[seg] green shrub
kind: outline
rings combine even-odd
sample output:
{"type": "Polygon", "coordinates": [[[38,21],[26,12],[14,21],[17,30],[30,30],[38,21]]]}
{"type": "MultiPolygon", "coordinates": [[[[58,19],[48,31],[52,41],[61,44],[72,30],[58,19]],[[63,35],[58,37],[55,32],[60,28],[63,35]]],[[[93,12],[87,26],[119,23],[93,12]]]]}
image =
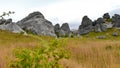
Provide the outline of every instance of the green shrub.
{"type": "Polygon", "coordinates": [[[60,41],[59,43],[59,40],[53,40],[55,41],[51,41],[53,42],[46,45],[44,45],[34,49],[15,49],[14,51],[15,59],[11,59],[9,66],[11,68],[61,68],[62,66],[58,63],[60,59],[66,58],[65,59],[69,58],[69,54],[68,51],[65,50],[62,42],[62,45],[60,41]]]}

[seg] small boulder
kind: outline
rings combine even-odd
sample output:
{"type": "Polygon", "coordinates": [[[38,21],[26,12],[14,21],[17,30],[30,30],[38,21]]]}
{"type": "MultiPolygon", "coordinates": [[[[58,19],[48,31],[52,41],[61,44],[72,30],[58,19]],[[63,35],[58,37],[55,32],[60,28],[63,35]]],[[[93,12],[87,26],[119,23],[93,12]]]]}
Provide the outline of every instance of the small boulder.
{"type": "Polygon", "coordinates": [[[105,36],[96,36],[96,38],[101,39],[105,39],[107,37],[105,36]]]}
{"type": "Polygon", "coordinates": [[[118,36],[119,34],[117,32],[113,32],[112,35],[114,36],[118,36]]]}

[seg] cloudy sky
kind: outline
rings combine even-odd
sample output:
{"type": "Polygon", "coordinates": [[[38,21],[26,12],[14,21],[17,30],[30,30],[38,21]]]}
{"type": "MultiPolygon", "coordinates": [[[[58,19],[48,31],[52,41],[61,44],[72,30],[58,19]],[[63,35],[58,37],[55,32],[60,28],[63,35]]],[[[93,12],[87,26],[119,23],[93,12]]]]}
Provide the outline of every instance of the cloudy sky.
{"type": "Polygon", "coordinates": [[[80,24],[83,16],[86,15],[93,20],[101,16],[105,13],[118,8],[120,7],[120,1],[118,0],[0,0],[0,14],[2,14],[2,12],[15,11],[15,14],[10,16],[13,20],[13,21],[17,22],[16,21],[20,20],[25,17],[30,13],[34,11],[40,11],[44,15],[46,19],[50,20],[53,24],[59,23],[61,24],[67,22],[69,23],[71,28],[78,28],[78,27],[80,24]]]}

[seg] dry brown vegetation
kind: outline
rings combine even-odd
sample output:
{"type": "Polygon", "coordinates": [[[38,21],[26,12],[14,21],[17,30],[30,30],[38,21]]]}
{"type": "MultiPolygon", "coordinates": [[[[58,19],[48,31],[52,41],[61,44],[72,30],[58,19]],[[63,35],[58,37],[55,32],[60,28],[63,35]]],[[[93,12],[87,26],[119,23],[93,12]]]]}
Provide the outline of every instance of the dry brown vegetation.
{"type": "MultiPolygon", "coordinates": [[[[66,45],[66,50],[70,51],[71,55],[70,59],[66,60],[67,59],[63,59],[59,62],[66,68],[120,68],[120,37],[115,37],[111,36],[112,31],[109,35],[109,33],[106,34],[110,37],[106,39],[96,39],[96,34],[92,34],[94,35],[89,37],[89,35],[81,37],[82,38],[59,38],[63,41],[65,40],[67,47],[66,45]]],[[[34,36],[32,35],[24,36],[20,34],[15,34],[5,31],[0,31],[0,68],[6,68],[8,59],[8,57],[13,57],[12,53],[13,49],[18,47],[27,48],[34,48],[38,45],[45,44],[40,42],[42,41],[39,40],[43,39],[49,42],[50,42],[54,39],[55,41],[55,38],[48,37],[42,36],[34,36]]],[[[91,33],[90,35],[92,35],[91,33]]]]}

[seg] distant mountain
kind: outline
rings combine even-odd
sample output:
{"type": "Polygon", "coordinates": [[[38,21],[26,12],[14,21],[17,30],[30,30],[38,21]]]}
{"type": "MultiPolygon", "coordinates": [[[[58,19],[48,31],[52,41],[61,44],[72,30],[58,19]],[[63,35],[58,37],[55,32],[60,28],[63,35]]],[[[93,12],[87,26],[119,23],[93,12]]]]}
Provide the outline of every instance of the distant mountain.
{"type": "Polygon", "coordinates": [[[110,16],[113,16],[115,14],[119,14],[120,16],[120,8],[119,8],[117,9],[116,9],[109,11],[110,16]]]}

